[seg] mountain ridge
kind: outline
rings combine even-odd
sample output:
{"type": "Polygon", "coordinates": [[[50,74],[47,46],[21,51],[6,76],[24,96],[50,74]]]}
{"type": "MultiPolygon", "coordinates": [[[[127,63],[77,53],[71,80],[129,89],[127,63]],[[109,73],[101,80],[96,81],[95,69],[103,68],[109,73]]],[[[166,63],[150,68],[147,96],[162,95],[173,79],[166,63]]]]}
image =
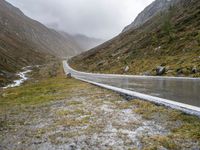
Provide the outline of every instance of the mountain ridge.
{"type": "Polygon", "coordinates": [[[53,57],[59,58],[69,56],[73,56],[83,51],[76,42],[72,42],[58,32],[52,29],[47,28],[47,27],[39,22],[28,17],[19,9],[4,0],[1,0],[0,3],[0,82],[4,82],[4,80],[13,73],[14,73],[21,68],[30,65],[36,65],[41,64],[46,62],[46,58],[53,57]]]}
{"type": "Polygon", "coordinates": [[[134,29],[138,27],[146,22],[153,17],[159,13],[168,9],[172,6],[179,2],[181,0],[156,0],[149,5],[140,13],[138,15],[132,23],[124,28],[122,32],[125,32],[131,29],[134,29]]]}
{"type": "Polygon", "coordinates": [[[158,67],[166,69],[162,75],[173,76],[183,76],[200,77],[200,10],[199,12],[200,4],[199,0],[180,0],[178,3],[166,11],[159,13],[149,20],[137,28],[122,33],[118,36],[103,44],[87,52],[81,54],[72,58],[69,62],[72,67],[77,70],[89,72],[108,73],[126,74],[143,75],[157,75],[156,71],[158,67]],[[127,70],[124,68],[130,68],[127,70]]]}

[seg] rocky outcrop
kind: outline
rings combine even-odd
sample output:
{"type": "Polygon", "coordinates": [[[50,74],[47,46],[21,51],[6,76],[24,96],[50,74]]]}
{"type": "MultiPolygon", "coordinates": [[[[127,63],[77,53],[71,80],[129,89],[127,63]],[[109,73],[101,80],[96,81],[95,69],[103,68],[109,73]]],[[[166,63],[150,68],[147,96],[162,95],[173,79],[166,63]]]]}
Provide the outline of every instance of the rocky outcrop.
{"type": "Polygon", "coordinates": [[[145,22],[149,20],[160,12],[165,10],[169,8],[171,6],[178,2],[180,0],[157,0],[155,1],[143,10],[136,18],[133,23],[132,23],[126,27],[124,28],[123,32],[127,31],[131,29],[134,29],[140,26],[145,23],[145,22]]]}

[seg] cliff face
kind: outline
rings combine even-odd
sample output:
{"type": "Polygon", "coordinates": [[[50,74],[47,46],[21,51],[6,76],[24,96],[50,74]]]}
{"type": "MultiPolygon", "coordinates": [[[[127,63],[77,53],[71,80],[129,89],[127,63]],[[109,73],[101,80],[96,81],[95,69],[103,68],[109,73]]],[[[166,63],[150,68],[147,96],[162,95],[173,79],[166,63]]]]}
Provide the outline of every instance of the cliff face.
{"type": "Polygon", "coordinates": [[[123,32],[127,31],[131,29],[134,29],[138,27],[146,22],[153,17],[159,13],[168,9],[179,1],[181,0],[157,0],[155,1],[144,9],[136,18],[133,23],[132,23],[126,27],[124,28],[123,32]]]}

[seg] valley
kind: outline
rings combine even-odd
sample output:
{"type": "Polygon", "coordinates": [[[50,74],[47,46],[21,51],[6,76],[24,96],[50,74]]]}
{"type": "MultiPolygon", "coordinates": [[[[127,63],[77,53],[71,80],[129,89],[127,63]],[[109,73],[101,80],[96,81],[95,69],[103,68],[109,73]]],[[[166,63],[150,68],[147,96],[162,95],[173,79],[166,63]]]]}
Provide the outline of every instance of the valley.
{"type": "Polygon", "coordinates": [[[79,2],[71,0],[46,1],[34,0],[27,1],[23,0],[0,0],[0,150],[21,150],[25,149],[36,150],[60,150],[99,149],[108,150],[112,149],[139,150],[200,150],[200,144],[200,46],[200,0],[146,0],[138,1],[134,0],[120,1],[105,0],[97,1],[84,0],[79,2]],[[135,13],[143,9],[141,13],[135,13]],[[132,17],[131,23],[127,25],[132,17]]]}

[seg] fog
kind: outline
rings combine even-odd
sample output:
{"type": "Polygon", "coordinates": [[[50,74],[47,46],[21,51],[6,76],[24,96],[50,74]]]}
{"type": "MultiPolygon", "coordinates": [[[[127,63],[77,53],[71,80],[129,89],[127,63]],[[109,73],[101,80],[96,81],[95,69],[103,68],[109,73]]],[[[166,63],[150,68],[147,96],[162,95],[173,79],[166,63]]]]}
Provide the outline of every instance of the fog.
{"type": "Polygon", "coordinates": [[[121,32],[125,26],[131,23],[138,14],[140,12],[149,4],[154,0],[6,0],[15,6],[19,8],[28,16],[38,21],[39,21],[47,26],[55,29],[60,30],[73,34],[78,34],[78,33],[87,35],[87,36],[99,38],[107,40],[115,36],[121,32]]]}

